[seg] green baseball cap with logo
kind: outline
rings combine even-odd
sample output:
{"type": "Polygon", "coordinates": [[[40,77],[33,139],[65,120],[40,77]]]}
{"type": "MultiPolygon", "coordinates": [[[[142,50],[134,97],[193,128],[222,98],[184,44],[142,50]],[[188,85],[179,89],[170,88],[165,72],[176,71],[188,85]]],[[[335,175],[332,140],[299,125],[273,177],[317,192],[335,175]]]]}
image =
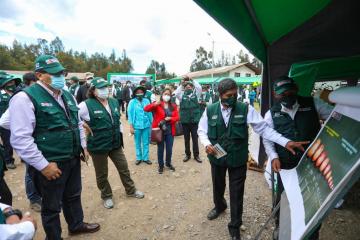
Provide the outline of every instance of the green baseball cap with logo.
{"type": "Polygon", "coordinates": [[[79,79],[77,76],[74,76],[70,78],[70,80],[75,81],[77,81],[78,83],[79,79]]]}
{"type": "Polygon", "coordinates": [[[103,88],[108,86],[108,82],[104,79],[101,77],[95,77],[91,82],[91,87],[93,87],[93,86],[98,89],[103,88]]]}
{"type": "Polygon", "coordinates": [[[279,95],[285,92],[285,91],[292,90],[296,88],[296,84],[292,78],[285,76],[286,77],[281,77],[275,80],[275,81],[273,85],[273,89],[275,93],[279,95]]]}
{"type": "Polygon", "coordinates": [[[49,55],[42,55],[38,57],[35,62],[35,72],[44,71],[50,74],[55,74],[64,71],[65,69],[61,64],[57,58],[53,56],[49,55]]]}
{"type": "Polygon", "coordinates": [[[11,75],[3,71],[0,71],[0,87],[4,87],[4,85],[5,85],[9,82],[13,80],[15,81],[15,84],[16,86],[20,84],[21,83],[21,79],[20,78],[13,75],[11,75]]]}

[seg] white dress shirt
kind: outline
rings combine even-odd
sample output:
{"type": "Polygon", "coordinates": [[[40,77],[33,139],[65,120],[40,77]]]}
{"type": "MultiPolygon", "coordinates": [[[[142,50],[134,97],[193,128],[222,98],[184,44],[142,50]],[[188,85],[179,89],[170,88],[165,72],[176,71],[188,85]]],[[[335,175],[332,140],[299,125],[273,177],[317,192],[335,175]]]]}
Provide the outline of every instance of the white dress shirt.
{"type": "MultiPolygon", "coordinates": [[[[31,240],[34,236],[35,232],[35,228],[32,222],[28,221],[23,222],[15,224],[0,224],[0,240],[31,240]]],[[[12,206],[10,206],[0,203],[0,211],[2,211],[12,206]]]]}
{"type": "MultiPolygon", "coordinates": [[[[318,113],[321,120],[323,120],[327,119],[330,115],[333,109],[333,107],[325,102],[319,98],[312,98],[314,99],[314,103],[316,110],[318,113]]],[[[275,146],[273,142],[266,140],[268,139],[263,139],[263,143],[265,148],[266,153],[270,162],[270,164],[273,159],[278,158],[278,155],[275,149],[275,146]]],[[[288,114],[294,121],[294,119],[296,114],[298,110],[300,105],[296,102],[293,106],[293,108],[291,109],[287,108],[282,105],[281,104],[282,108],[281,111],[288,114]]],[[[272,128],[274,128],[273,120],[271,114],[270,110],[266,112],[264,119],[268,125],[272,128]]]]}
{"type": "MultiPolygon", "coordinates": [[[[198,99],[202,98],[201,97],[202,89],[201,85],[196,81],[194,79],[192,82],[194,86],[195,90],[194,90],[193,94],[195,93],[196,94],[198,99]]],[[[180,85],[174,92],[175,95],[177,99],[178,99],[181,103],[182,99],[184,93],[184,89],[182,85],[180,85]]]]}
{"type": "MultiPolygon", "coordinates": [[[[290,140],[284,137],[280,134],[268,126],[259,113],[250,105],[248,106],[247,123],[250,124],[255,132],[263,137],[275,142],[280,145],[285,147],[290,140]]],[[[205,110],[200,120],[198,127],[198,135],[201,142],[205,147],[211,144],[207,134],[208,134],[208,123],[207,110],[205,110]]],[[[226,109],[220,104],[221,108],[222,116],[227,127],[231,113],[231,108],[226,109]]]]}
{"type": "MultiPolygon", "coordinates": [[[[36,124],[35,109],[33,103],[25,92],[20,92],[11,98],[9,106],[10,122],[10,128],[11,134],[10,141],[12,146],[18,155],[26,162],[30,165],[34,167],[39,171],[43,170],[49,163],[38,148],[34,141],[33,134],[36,124]]],[[[46,90],[60,105],[64,110],[65,108],[61,95],[62,93],[57,96],[42,83],[39,81],[35,84],[38,84],[46,90]]],[[[83,128],[83,124],[79,115],[79,120],[78,125],[80,132],[81,144],[83,148],[86,148],[86,138],[85,133],[83,128]]],[[[75,97],[74,99],[76,104],[75,97]]]]}

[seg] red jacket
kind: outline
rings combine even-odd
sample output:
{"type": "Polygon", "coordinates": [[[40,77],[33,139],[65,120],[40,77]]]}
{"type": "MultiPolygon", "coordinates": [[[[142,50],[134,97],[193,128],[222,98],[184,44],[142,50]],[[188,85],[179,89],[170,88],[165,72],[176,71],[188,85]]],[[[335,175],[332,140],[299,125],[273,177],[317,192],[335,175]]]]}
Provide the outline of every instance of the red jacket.
{"type": "MultiPolygon", "coordinates": [[[[165,119],[166,115],[164,108],[164,103],[162,100],[160,105],[156,105],[156,103],[152,103],[144,107],[144,111],[149,112],[153,112],[154,120],[153,118],[152,128],[158,128],[159,126],[160,121],[165,119]]],[[[178,110],[176,104],[170,103],[172,107],[173,108],[170,122],[172,130],[172,135],[175,136],[175,124],[178,120],[179,122],[179,115],[178,110]]]]}

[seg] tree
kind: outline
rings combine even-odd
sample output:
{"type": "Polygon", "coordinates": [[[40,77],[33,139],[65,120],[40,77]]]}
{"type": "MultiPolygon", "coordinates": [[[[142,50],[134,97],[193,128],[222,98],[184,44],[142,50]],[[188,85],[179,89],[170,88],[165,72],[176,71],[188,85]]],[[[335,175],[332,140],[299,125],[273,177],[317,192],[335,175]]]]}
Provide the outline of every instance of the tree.
{"type": "Polygon", "coordinates": [[[65,48],[62,42],[58,36],[55,39],[50,42],[49,49],[51,54],[58,54],[60,52],[64,52],[65,50],[65,48]]]}
{"type": "Polygon", "coordinates": [[[190,69],[191,72],[203,70],[210,69],[212,66],[211,61],[209,61],[209,57],[212,57],[212,53],[210,54],[201,46],[197,49],[196,50],[196,59],[193,60],[191,64],[190,69]]]}
{"type": "Polygon", "coordinates": [[[155,60],[151,60],[150,64],[147,69],[145,73],[146,74],[156,74],[156,78],[159,79],[167,79],[172,78],[176,75],[174,73],[170,74],[172,73],[167,72],[165,64],[163,63],[160,64],[159,62],[155,60]]]}

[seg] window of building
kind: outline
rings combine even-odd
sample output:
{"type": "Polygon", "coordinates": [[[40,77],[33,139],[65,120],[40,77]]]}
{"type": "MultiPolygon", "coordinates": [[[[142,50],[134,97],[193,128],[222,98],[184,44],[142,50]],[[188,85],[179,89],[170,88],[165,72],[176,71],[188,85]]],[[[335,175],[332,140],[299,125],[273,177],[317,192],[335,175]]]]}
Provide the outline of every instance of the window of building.
{"type": "Polygon", "coordinates": [[[241,75],[241,73],[237,73],[236,71],[235,76],[236,77],[240,77],[241,75]]]}
{"type": "Polygon", "coordinates": [[[246,77],[251,77],[251,73],[246,73],[246,77]]]}

